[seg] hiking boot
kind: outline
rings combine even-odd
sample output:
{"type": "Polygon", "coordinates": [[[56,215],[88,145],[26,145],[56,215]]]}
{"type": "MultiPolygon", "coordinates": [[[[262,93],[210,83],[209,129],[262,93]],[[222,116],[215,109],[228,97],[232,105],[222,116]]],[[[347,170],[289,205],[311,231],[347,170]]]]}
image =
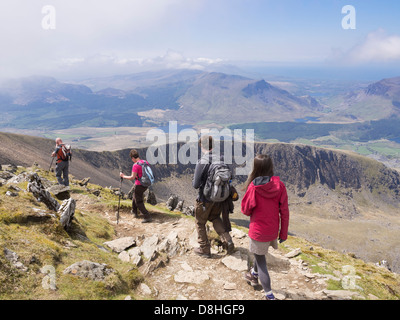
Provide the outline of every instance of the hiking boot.
{"type": "Polygon", "coordinates": [[[230,242],[228,242],[226,246],[227,254],[232,254],[234,252],[235,248],[234,244],[231,240],[230,242]]]}
{"type": "Polygon", "coordinates": [[[250,272],[248,272],[244,274],[244,279],[253,287],[254,287],[258,286],[259,282],[258,284],[258,277],[256,277],[250,272]]]}
{"type": "Polygon", "coordinates": [[[211,254],[210,249],[204,249],[200,247],[199,248],[195,248],[194,251],[197,255],[208,258],[211,258],[211,254]]]}
{"type": "Polygon", "coordinates": [[[152,220],[149,214],[145,215],[142,221],[142,223],[148,223],[152,221],[152,220]]]}
{"type": "Polygon", "coordinates": [[[139,217],[138,213],[133,211],[134,210],[131,210],[131,214],[133,214],[135,218],[139,218],[139,217]]]}

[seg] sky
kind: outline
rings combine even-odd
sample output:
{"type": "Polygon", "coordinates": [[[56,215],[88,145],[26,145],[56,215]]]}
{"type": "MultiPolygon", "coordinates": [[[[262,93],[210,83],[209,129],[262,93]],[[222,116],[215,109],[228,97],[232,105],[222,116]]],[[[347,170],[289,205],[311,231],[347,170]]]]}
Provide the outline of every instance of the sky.
{"type": "Polygon", "coordinates": [[[232,65],[271,68],[297,68],[303,70],[316,68],[358,70],[373,70],[378,72],[378,76],[395,75],[400,66],[400,1],[394,0],[157,0],[0,0],[0,77],[4,78],[43,75],[65,78],[86,78],[169,68],[183,68],[209,70],[224,65],[232,65]]]}

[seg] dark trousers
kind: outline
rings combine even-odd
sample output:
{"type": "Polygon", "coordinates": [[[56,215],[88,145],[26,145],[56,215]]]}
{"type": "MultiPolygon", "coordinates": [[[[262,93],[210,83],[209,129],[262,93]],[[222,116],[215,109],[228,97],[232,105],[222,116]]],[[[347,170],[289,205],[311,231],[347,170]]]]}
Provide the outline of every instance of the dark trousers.
{"type": "Polygon", "coordinates": [[[59,184],[62,184],[66,186],[69,186],[69,180],[68,176],[69,172],[69,162],[67,161],[62,161],[58,163],[57,162],[55,173],[56,171],[56,177],[59,184]],[[63,178],[60,177],[63,176],[63,178]]]}
{"type": "Polygon", "coordinates": [[[223,242],[231,242],[232,240],[230,234],[226,230],[221,218],[222,207],[220,203],[206,202],[208,203],[196,202],[195,212],[196,228],[198,236],[198,241],[200,248],[204,249],[209,250],[210,244],[207,233],[206,225],[207,221],[211,221],[213,225],[214,229],[220,237],[223,242]]]}
{"type": "Polygon", "coordinates": [[[136,185],[132,197],[132,212],[135,214],[139,213],[138,212],[139,209],[141,213],[145,215],[149,214],[149,213],[145,207],[143,199],[143,195],[144,193],[148,188],[140,185],[136,185]]]}

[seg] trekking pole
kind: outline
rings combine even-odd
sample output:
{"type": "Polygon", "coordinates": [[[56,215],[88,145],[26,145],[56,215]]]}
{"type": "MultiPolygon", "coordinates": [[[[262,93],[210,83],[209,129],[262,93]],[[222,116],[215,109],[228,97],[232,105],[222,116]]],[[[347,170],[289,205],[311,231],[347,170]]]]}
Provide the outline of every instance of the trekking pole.
{"type": "Polygon", "coordinates": [[[119,198],[118,206],[117,217],[117,224],[119,224],[120,212],[120,204],[122,189],[122,183],[123,179],[124,178],[120,177],[120,183],[119,198]]]}
{"type": "Polygon", "coordinates": [[[54,159],[54,157],[52,157],[52,160],[48,171],[50,172],[54,159]]]}

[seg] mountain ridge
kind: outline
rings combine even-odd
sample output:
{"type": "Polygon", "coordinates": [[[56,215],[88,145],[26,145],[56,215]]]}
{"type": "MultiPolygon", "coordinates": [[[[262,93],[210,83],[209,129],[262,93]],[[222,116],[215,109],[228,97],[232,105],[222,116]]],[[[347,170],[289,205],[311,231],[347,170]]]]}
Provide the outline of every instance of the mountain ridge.
{"type": "MultiPolygon", "coordinates": [[[[261,143],[255,145],[255,153],[266,153],[271,155],[275,164],[275,174],[280,176],[287,186],[291,210],[295,213],[292,218],[292,232],[313,241],[336,249],[353,252],[369,261],[388,260],[396,271],[399,267],[400,253],[393,249],[400,226],[398,211],[399,205],[400,176],[397,171],[389,169],[379,162],[361,156],[320,148],[288,144],[267,144],[261,143]],[[370,238],[379,240],[365,245],[370,238]]],[[[92,182],[105,186],[119,187],[119,166],[126,173],[130,172],[132,164],[129,158],[129,149],[112,152],[97,152],[75,149],[70,171],[77,179],[90,177],[92,182]]],[[[10,134],[0,134],[0,163],[8,162],[28,166],[35,162],[39,163],[42,168],[48,168],[50,164],[50,154],[54,146],[54,141],[10,134]]],[[[188,204],[193,203],[197,193],[191,186],[194,165],[162,164],[153,166],[158,182],[153,188],[158,198],[166,201],[172,192],[188,204]]],[[[246,224],[240,214],[240,206],[236,205],[232,220],[239,224],[246,224]]],[[[235,177],[234,182],[241,196],[244,196],[241,187],[247,176],[235,177]]],[[[132,185],[124,182],[123,189],[127,193],[132,185]]],[[[140,156],[146,159],[146,149],[139,149],[140,156]]],[[[169,150],[167,147],[167,160],[169,150]]]]}
{"type": "Polygon", "coordinates": [[[253,79],[242,76],[217,72],[205,72],[189,70],[171,70],[160,72],[153,72],[85,80],[78,82],[63,82],[54,78],[37,76],[10,80],[0,84],[0,109],[4,116],[0,123],[0,127],[33,128],[54,128],[57,122],[62,128],[90,126],[114,127],[125,126],[145,126],[151,124],[161,125],[173,120],[183,124],[194,125],[201,123],[229,124],[250,122],[295,121],[299,119],[312,119],[324,122],[357,122],[400,117],[400,91],[399,78],[384,79],[370,84],[365,88],[329,97],[317,97],[318,85],[314,89],[304,90],[301,96],[295,95],[268,82],[264,79],[253,79]],[[193,118],[194,112],[199,117],[193,118]],[[63,121],[67,116],[69,121],[63,121]]]}

